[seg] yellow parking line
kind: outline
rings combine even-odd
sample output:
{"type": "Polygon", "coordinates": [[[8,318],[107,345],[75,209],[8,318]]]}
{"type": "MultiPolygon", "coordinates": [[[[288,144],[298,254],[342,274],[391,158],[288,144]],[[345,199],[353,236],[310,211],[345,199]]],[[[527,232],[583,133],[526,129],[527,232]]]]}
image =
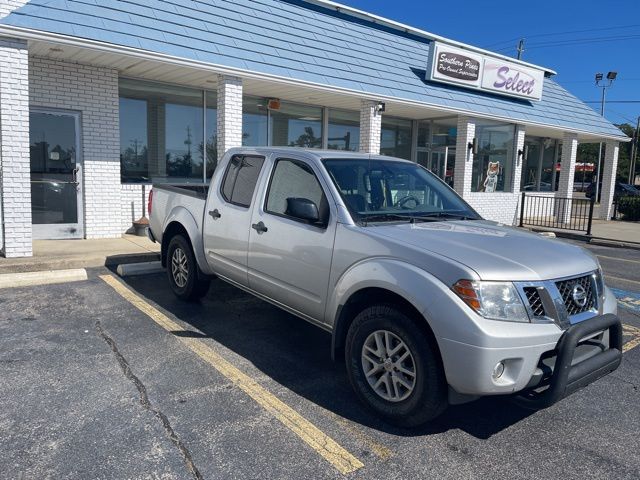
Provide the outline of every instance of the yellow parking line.
{"type": "MultiPolygon", "coordinates": [[[[203,360],[212,366],[220,373],[230,380],[299,437],[339,471],[343,475],[364,467],[363,463],[293,409],[280,400],[251,378],[222,357],[210,347],[200,340],[187,337],[178,338],[203,360]]],[[[167,331],[171,332],[188,331],[144,300],[114,277],[110,275],[103,275],[99,277],[113,288],[116,292],[167,331]]]]}
{"type": "Polygon", "coordinates": [[[632,335],[634,337],[623,345],[623,352],[627,352],[636,347],[640,344],[640,328],[635,327],[628,325],[623,325],[623,332],[628,335],[632,335]]]}

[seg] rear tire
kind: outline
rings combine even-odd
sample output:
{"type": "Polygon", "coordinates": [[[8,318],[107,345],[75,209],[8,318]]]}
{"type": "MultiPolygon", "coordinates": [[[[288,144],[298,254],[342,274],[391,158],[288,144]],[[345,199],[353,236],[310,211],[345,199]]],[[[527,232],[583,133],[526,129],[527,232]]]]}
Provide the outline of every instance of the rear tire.
{"type": "Polygon", "coordinates": [[[416,427],[434,419],[447,408],[447,387],[437,349],[415,322],[394,305],[380,304],[366,308],[356,316],[347,333],[345,356],[348,376],[351,384],[360,400],[377,414],[392,424],[403,427],[416,427]]]}
{"type": "Polygon", "coordinates": [[[198,266],[189,241],[183,235],[179,234],[171,238],[167,251],[167,274],[171,288],[176,296],[182,300],[193,301],[200,299],[207,293],[210,285],[210,280],[199,278],[198,266]]]}

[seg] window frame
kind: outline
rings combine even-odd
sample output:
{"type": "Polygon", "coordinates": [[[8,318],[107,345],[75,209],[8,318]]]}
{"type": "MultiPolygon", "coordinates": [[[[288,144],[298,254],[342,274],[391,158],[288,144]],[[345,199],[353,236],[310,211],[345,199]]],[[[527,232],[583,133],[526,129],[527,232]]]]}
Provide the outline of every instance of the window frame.
{"type": "MultiPolygon", "coordinates": [[[[118,78],[118,103],[121,98],[135,99],[137,98],[121,95],[121,82],[137,84],[145,84],[154,85],[160,88],[186,89],[199,92],[202,99],[201,109],[202,113],[202,124],[203,144],[204,148],[203,155],[203,169],[202,182],[199,181],[199,177],[189,177],[185,183],[194,185],[209,184],[213,174],[207,177],[207,133],[210,126],[207,121],[207,110],[212,109],[216,110],[216,126],[217,124],[217,101],[218,89],[202,88],[171,82],[120,75],[118,78]],[[216,99],[215,105],[209,105],[208,100],[208,95],[213,95],[216,99]]],[[[147,160],[147,168],[148,180],[128,180],[123,174],[122,165],[120,168],[120,183],[123,185],[143,185],[150,186],[156,183],[175,183],[168,180],[165,182],[154,182],[151,175],[149,175],[149,157],[147,160]]],[[[122,149],[122,144],[119,139],[119,156],[121,155],[122,149]]],[[[217,158],[217,150],[216,152],[216,162],[218,165],[222,158],[217,158]]],[[[147,138],[149,133],[149,127],[147,124],[147,138]]],[[[118,107],[118,115],[120,115],[120,104],[118,107]]],[[[172,179],[168,175],[165,179],[172,179]]],[[[149,100],[144,99],[145,103],[149,100]]],[[[147,148],[149,143],[147,140],[147,148]]]]}
{"type": "MultiPolygon", "coordinates": [[[[262,209],[264,213],[292,221],[321,230],[327,230],[332,216],[329,204],[329,197],[317,173],[311,164],[303,160],[289,157],[279,157],[274,160],[269,177],[269,179],[264,198],[262,209]],[[315,224],[298,218],[272,211],[268,209],[268,202],[274,178],[278,164],[282,161],[289,161],[295,163],[302,164],[308,167],[311,171],[323,194],[324,198],[327,203],[327,207],[328,216],[323,223],[315,224]]],[[[316,206],[320,209],[320,205],[316,206]]]]}
{"type": "MultiPolygon", "coordinates": [[[[259,179],[266,160],[266,157],[259,155],[251,155],[235,154],[230,159],[226,166],[224,175],[220,183],[219,192],[220,197],[227,203],[247,210],[251,208],[254,201],[259,179]],[[239,158],[243,161],[246,157],[261,159],[262,163],[256,181],[254,185],[250,203],[247,205],[228,199],[224,192],[224,187],[234,159],[239,158]]],[[[239,169],[234,179],[231,193],[232,199],[234,193],[237,180],[240,169],[239,169]]]]}

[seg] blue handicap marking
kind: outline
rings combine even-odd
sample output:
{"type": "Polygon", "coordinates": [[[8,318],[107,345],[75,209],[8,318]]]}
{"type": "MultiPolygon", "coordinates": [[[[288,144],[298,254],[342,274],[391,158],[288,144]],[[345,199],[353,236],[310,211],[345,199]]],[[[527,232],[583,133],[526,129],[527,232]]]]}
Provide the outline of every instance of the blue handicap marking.
{"type": "Polygon", "coordinates": [[[611,288],[618,301],[618,304],[626,308],[640,313],[640,293],[634,292],[613,288],[611,288]]]}

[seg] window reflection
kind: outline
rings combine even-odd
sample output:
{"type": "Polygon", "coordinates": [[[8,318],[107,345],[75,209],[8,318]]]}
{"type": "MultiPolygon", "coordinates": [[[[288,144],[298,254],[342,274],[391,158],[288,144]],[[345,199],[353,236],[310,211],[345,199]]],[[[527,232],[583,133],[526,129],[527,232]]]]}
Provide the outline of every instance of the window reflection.
{"type": "Polygon", "coordinates": [[[207,173],[212,173],[216,160],[216,98],[214,93],[207,93],[207,104],[211,106],[207,111],[207,143],[205,147],[204,137],[204,104],[203,91],[194,89],[164,85],[154,83],[122,79],[120,83],[120,116],[121,174],[123,182],[161,182],[165,181],[178,182],[204,182],[204,168],[205,148],[207,159],[207,173]]]}
{"type": "Polygon", "coordinates": [[[336,150],[359,151],[360,133],[360,117],[359,112],[349,111],[345,111],[330,109],[328,123],[328,149],[336,150]]]}
{"type": "Polygon", "coordinates": [[[271,111],[271,137],[273,146],[285,146],[309,148],[322,148],[322,108],[318,107],[299,105],[282,102],[280,109],[271,111]]]}
{"type": "Polygon", "coordinates": [[[512,186],[514,142],[515,136],[515,125],[484,122],[477,124],[475,133],[478,144],[478,154],[474,156],[472,172],[472,180],[471,191],[476,192],[506,192],[511,191],[512,186]]]}
{"type": "Polygon", "coordinates": [[[411,159],[412,125],[411,120],[408,120],[383,116],[381,130],[381,154],[406,159],[411,159]]]}

